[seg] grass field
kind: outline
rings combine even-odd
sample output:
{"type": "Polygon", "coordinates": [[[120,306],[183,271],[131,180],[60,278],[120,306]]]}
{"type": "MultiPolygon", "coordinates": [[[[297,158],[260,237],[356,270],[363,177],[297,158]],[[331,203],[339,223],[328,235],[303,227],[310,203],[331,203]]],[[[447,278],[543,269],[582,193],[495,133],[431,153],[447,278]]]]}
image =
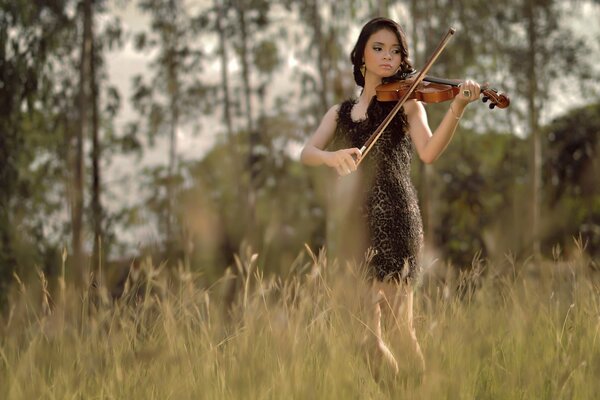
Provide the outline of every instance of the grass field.
{"type": "Polygon", "coordinates": [[[509,259],[491,264],[477,259],[469,273],[457,274],[440,262],[427,272],[415,295],[415,327],[428,365],[424,375],[414,372],[412,356],[404,353],[402,339],[387,322],[386,336],[402,368],[398,377],[377,382],[372,377],[359,344],[365,332],[367,285],[356,267],[336,263],[306,251],[297,258],[286,277],[262,277],[260,262],[249,253],[239,256],[238,269],[243,273],[232,317],[225,317],[223,299],[228,277],[206,288],[201,274],[156,268],[149,262],[144,265],[145,284],[131,286],[122,300],[111,302],[103,290],[76,292],[59,280],[53,298],[44,295],[43,284],[21,285],[0,328],[0,399],[472,399],[595,399],[600,393],[600,282],[597,262],[580,255],[571,260],[514,262],[509,259]]]}

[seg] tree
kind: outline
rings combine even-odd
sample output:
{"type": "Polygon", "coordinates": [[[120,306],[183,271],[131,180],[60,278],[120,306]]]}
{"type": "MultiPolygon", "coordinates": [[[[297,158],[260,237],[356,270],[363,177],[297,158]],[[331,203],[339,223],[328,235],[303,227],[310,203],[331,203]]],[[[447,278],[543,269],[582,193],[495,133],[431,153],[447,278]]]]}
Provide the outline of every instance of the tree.
{"type": "Polygon", "coordinates": [[[461,268],[469,268],[475,253],[480,252],[485,258],[500,259],[509,251],[515,252],[514,245],[519,241],[522,230],[521,220],[511,224],[513,210],[520,208],[524,194],[516,198],[512,194],[519,189],[519,183],[513,177],[523,175],[527,166],[527,141],[511,134],[495,132],[478,133],[464,128],[454,139],[454,143],[438,161],[436,167],[436,172],[440,182],[439,197],[444,201],[439,201],[436,211],[436,215],[439,221],[435,228],[435,234],[441,244],[440,248],[445,258],[461,268]]]}
{"type": "Polygon", "coordinates": [[[270,7],[269,2],[262,0],[233,0],[231,4],[237,23],[237,34],[234,39],[235,47],[240,63],[242,71],[241,80],[241,90],[244,108],[244,116],[246,120],[245,129],[248,135],[247,168],[248,172],[247,201],[248,205],[247,232],[245,239],[251,242],[255,246],[259,245],[254,239],[257,224],[256,220],[257,184],[255,180],[259,155],[258,147],[262,144],[262,139],[256,125],[254,113],[252,108],[253,98],[256,92],[252,84],[253,75],[251,70],[253,66],[252,57],[252,50],[250,45],[260,31],[266,29],[269,23],[269,15],[270,7]]]}
{"type": "Polygon", "coordinates": [[[168,157],[167,167],[160,178],[165,184],[166,193],[159,198],[151,199],[155,201],[164,200],[164,209],[159,214],[159,225],[164,234],[167,253],[171,253],[176,242],[175,221],[175,201],[179,180],[177,176],[178,164],[177,143],[177,132],[187,123],[192,122],[198,118],[198,110],[206,109],[210,103],[209,98],[211,87],[201,82],[199,78],[204,52],[204,48],[195,46],[197,35],[204,27],[204,19],[194,21],[190,18],[182,0],[139,0],[139,8],[151,16],[152,24],[152,32],[142,32],[136,36],[136,47],[141,50],[156,49],[157,55],[152,65],[154,75],[150,84],[144,82],[141,76],[134,77],[135,92],[132,98],[136,110],[146,118],[146,128],[152,145],[157,134],[165,134],[168,138],[168,157]]]}
{"type": "MultiPolygon", "coordinates": [[[[120,94],[116,87],[108,85],[103,55],[106,49],[111,49],[122,46],[122,31],[120,21],[116,19],[109,20],[105,18],[105,25],[103,30],[96,33],[96,29],[92,29],[92,46],[91,51],[92,61],[90,69],[90,74],[91,142],[90,156],[91,162],[91,198],[90,211],[93,236],[92,267],[97,273],[110,250],[111,245],[109,223],[110,216],[106,213],[102,204],[102,197],[105,193],[105,189],[102,183],[102,161],[110,161],[110,150],[118,146],[123,153],[133,150],[131,144],[124,145],[128,138],[126,137],[115,138],[111,131],[112,127],[111,123],[120,108],[120,94]],[[104,103],[104,109],[100,108],[100,103],[104,103]]],[[[94,14],[101,13],[105,15],[102,1],[97,1],[95,5],[96,10],[94,14]]],[[[98,279],[103,278],[97,274],[98,279]]]]}
{"type": "MultiPolygon", "coordinates": [[[[485,77],[492,73],[495,67],[484,60],[493,56],[488,48],[480,44],[490,40],[490,33],[486,21],[493,17],[495,6],[475,1],[464,1],[457,4],[447,1],[410,1],[410,21],[403,27],[409,36],[410,56],[414,67],[418,70],[422,67],[438,44],[442,34],[451,26],[457,29],[457,33],[433,66],[429,74],[435,76],[462,78],[469,76],[485,77]],[[478,67],[479,62],[486,67],[478,67]]],[[[444,183],[438,179],[439,173],[438,164],[426,165],[417,160],[415,164],[425,233],[426,247],[430,250],[447,242],[439,235],[441,231],[439,209],[443,207],[438,200],[441,196],[440,192],[444,190],[444,183]]],[[[447,110],[448,103],[439,105],[429,104],[426,108],[432,129],[437,125],[447,110]]],[[[469,110],[470,119],[477,119],[477,126],[483,127],[493,116],[485,111],[485,116],[473,115],[473,111],[469,110]]],[[[457,137],[463,130],[465,126],[458,126],[457,137]]],[[[473,104],[470,109],[482,108],[473,104]]]]}
{"type": "Polygon", "coordinates": [[[80,272],[79,280],[84,283],[89,275],[88,264],[84,259],[82,246],[84,202],[85,173],[84,154],[84,142],[90,135],[90,116],[95,112],[91,110],[93,101],[92,96],[92,88],[95,83],[92,77],[93,56],[92,51],[94,38],[93,33],[93,10],[91,0],[82,0],[80,4],[81,9],[82,29],[79,74],[79,104],[78,127],[75,138],[75,151],[73,168],[74,174],[71,205],[72,225],[72,238],[73,260],[75,266],[80,272]]]}
{"type": "MultiPolygon", "coordinates": [[[[519,128],[527,132],[531,142],[530,179],[532,194],[529,198],[532,231],[529,241],[535,253],[539,254],[540,205],[542,201],[541,160],[540,129],[543,113],[553,93],[557,93],[558,83],[563,78],[591,78],[585,57],[586,47],[568,26],[564,26],[562,17],[569,12],[563,2],[551,1],[525,1],[519,0],[512,3],[485,3],[474,1],[461,2],[456,6],[446,1],[435,1],[412,3],[413,21],[419,21],[422,16],[426,21],[419,30],[418,38],[423,38],[422,48],[428,49],[432,32],[441,32],[451,24],[459,29],[456,36],[432,69],[431,74],[454,77],[476,77],[481,83],[494,77],[499,89],[524,102],[514,101],[508,111],[490,113],[483,107],[470,106],[468,112],[477,130],[483,132],[495,126],[507,126],[514,131],[519,128]]],[[[426,205],[432,201],[429,194],[425,193],[425,220],[431,221],[430,211],[433,207],[426,205]]],[[[438,117],[434,107],[427,107],[433,126],[438,117]]],[[[439,182],[427,181],[427,187],[439,186],[439,182]]],[[[459,128],[459,134],[468,122],[464,121],[459,128]]],[[[421,172],[421,180],[428,174],[421,172]]],[[[413,37],[417,34],[413,24],[413,37]]]]}
{"type": "Polygon", "coordinates": [[[84,228],[87,206],[84,195],[88,183],[84,149],[85,141],[90,141],[91,180],[89,213],[93,243],[91,259],[93,269],[99,269],[102,258],[101,247],[109,243],[102,243],[105,237],[104,226],[105,215],[101,202],[102,185],[101,180],[101,147],[110,143],[102,143],[100,136],[101,123],[106,122],[115,114],[118,107],[118,92],[112,87],[107,88],[111,98],[108,99],[108,108],[104,119],[100,114],[100,92],[107,77],[103,73],[103,53],[104,48],[113,46],[120,41],[121,30],[118,21],[107,21],[104,31],[98,34],[95,25],[96,14],[104,11],[102,0],[82,0],[79,4],[81,22],[80,41],[79,82],[77,128],[75,132],[75,144],[73,164],[73,184],[71,210],[72,214],[72,233],[73,263],[79,272],[79,280],[85,283],[89,275],[89,261],[83,256],[84,228]]]}
{"type": "Polygon", "coordinates": [[[18,0],[0,3],[0,83],[0,183],[0,280],[0,308],[4,305],[10,280],[17,267],[17,255],[15,245],[18,210],[23,206],[23,199],[28,200],[32,198],[30,182],[23,180],[30,154],[25,145],[28,140],[40,140],[40,135],[26,135],[26,126],[40,110],[38,100],[44,100],[40,93],[45,95],[51,90],[48,86],[49,67],[53,52],[62,45],[61,38],[71,26],[64,10],[69,1],[46,3],[34,3],[18,0]]]}
{"type": "Polygon", "coordinates": [[[531,144],[530,170],[531,194],[531,241],[533,254],[538,256],[540,252],[541,234],[540,230],[542,194],[542,170],[541,119],[543,111],[548,105],[547,101],[558,88],[554,83],[559,79],[590,76],[586,60],[586,45],[576,37],[572,30],[561,23],[561,16],[567,12],[564,2],[544,0],[535,2],[529,1],[516,1],[513,7],[506,7],[498,12],[496,21],[501,26],[506,26],[506,34],[498,45],[499,52],[506,55],[507,66],[513,77],[512,82],[514,86],[508,89],[515,95],[523,97],[527,104],[525,110],[515,110],[526,125],[531,144]],[[523,31],[523,19],[526,25],[523,31]]]}
{"type": "Polygon", "coordinates": [[[572,110],[554,120],[542,130],[544,157],[543,179],[546,196],[545,205],[555,218],[548,223],[555,226],[550,235],[546,234],[542,239],[546,248],[551,248],[557,244],[564,248],[570,246],[573,238],[581,238],[592,256],[600,256],[600,191],[597,183],[600,172],[600,163],[598,159],[600,152],[600,141],[597,136],[600,129],[600,104],[595,103],[572,110]]]}

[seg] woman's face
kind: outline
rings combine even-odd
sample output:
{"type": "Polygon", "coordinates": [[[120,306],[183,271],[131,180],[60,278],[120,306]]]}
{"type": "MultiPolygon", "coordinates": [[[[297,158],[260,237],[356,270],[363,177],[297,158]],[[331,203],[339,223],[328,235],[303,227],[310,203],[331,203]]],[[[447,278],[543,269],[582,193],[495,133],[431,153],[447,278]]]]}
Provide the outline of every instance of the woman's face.
{"type": "Polygon", "coordinates": [[[391,76],[396,73],[400,66],[401,62],[401,46],[395,34],[387,29],[381,29],[370,36],[365,47],[364,56],[365,65],[367,72],[374,74],[381,78],[391,76]]]}

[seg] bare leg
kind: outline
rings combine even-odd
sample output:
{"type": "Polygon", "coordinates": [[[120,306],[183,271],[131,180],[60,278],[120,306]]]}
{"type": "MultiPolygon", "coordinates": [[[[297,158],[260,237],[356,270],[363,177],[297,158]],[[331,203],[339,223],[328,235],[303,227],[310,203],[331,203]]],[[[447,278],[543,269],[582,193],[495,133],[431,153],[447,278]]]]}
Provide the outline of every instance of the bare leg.
{"type": "Polygon", "coordinates": [[[381,290],[385,293],[383,304],[385,309],[390,311],[393,326],[399,335],[398,340],[405,345],[402,354],[409,357],[415,356],[421,370],[425,371],[425,361],[418,341],[414,324],[413,303],[414,305],[414,291],[411,285],[398,285],[386,283],[380,283],[381,290]],[[406,344],[411,348],[405,348],[406,344]]]}
{"type": "Polygon", "coordinates": [[[409,333],[412,343],[414,352],[420,361],[422,371],[425,371],[425,360],[419,344],[414,326],[413,310],[414,294],[412,287],[409,287],[406,298],[406,319],[409,333]]]}
{"type": "Polygon", "coordinates": [[[372,295],[370,301],[370,322],[368,327],[369,331],[364,339],[363,343],[366,348],[366,356],[372,372],[376,379],[381,378],[382,374],[389,374],[396,375],[399,370],[397,362],[390,350],[383,340],[382,336],[381,317],[381,303],[385,297],[383,291],[374,286],[372,291],[372,295]]]}

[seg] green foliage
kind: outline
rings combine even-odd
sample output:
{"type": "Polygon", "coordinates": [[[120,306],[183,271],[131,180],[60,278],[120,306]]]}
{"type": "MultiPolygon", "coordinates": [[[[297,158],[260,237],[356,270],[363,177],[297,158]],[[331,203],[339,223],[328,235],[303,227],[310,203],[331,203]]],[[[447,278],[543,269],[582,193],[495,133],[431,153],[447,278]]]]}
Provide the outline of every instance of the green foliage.
{"type": "Polygon", "coordinates": [[[188,163],[187,170],[192,179],[187,189],[183,190],[180,197],[179,224],[181,231],[190,234],[194,249],[191,259],[192,267],[206,271],[214,279],[220,275],[225,266],[231,266],[233,262],[232,256],[247,238],[249,224],[254,225],[253,244],[261,249],[261,260],[270,266],[267,273],[282,274],[296,256],[298,250],[307,242],[319,247],[324,245],[325,223],[324,204],[318,193],[319,189],[306,168],[290,158],[288,148],[291,138],[286,136],[286,132],[292,133],[298,128],[285,115],[261,119],[259,123],[264,143],[257,148],[255,161],[256,173],[250,174],[247,169],[239,173],[236,167],[238,154],[249,154],[248,132],[238,132],[234,137],[234,142],[221,141],[199,162],[188,163]],[[251,178],[255,191],[255,213],[247,206],[249,194],[248,189],[251,178]]]}
{"type": "Polygon", "coordinates": [[[600,188],[598,184],[598,177],[600,173],[600,163],[598,159],[600,152],[600,142],[598,138],[600,131],[600,104],[593,104],[574,110],[556,119],[545,128],[545,180],[548,208],[556,218],[549,230],[548,248],[558,243],[564,248],[570,246],[570,237],[579,237],[587,243],[587,251],[596,256],[600,255],[600,188]]]}
{"type": "MultiPolygon", "coordinates": [[[[205,55],[205,48],[196,44],[196,35],[200,34],[205,25],[185,14],[181,0],[168,3],[161,1],[146,0],[138,2],[139,8],[150,15],[152,22],[150,31],[137,33],[134,38],[135,47],[140,51],[146,52],[156,49],[156,56],[150,64],[154,75],[147,82],[140,74],[133,79],[133,94],[130,99],[135,109],[144,119],[143,129],[153,145],[156,135],[168,136],[172,124],[184,124],[197,119],[198,109],[206,109],[210,104],[211,86],[200,80],[203,59],[205,55]]],[[[130,131],[130,137],[139,133],[139,129],[130,131]]]]}
{"type": "Polygon", "coordinates": [[[546,184],[550,185],[552,192],[550,201],[554,204],[564,195],[588,197],[599,194],[597,182],[598,164],[596,160],[598,156],[600,125],[600,104],[591,104],[584,107],[573,110],[555,120],[545,128],[546,148],[546,184]]]}
{"type": "MultiPolygon", "coordinates": [[[[527,247],[523,234],[524,226],[529,217],[526,210],[528,182],[528,142],[508,134],[492,133],[479,134],[461,129],[454,138],[453,142],[434,167],[436,178],[433,184],[441,186],[435,195],[442,199],[433,216],[440,220],[435,233],[435,243],[443,249],[443,254],[458,265],[468,265],[477,250],[490,257],[501,257],[508,251],[518,254],[527,247]]],[[[572,111],[566,115],[558,118],[545,128],[544,213],[553,216],[544,222],[543,247],[547,255],[556,244],[573,250],[573,238],[583,238],[591,255],[598,255],[600,232],[597,176],[600,171],[597,160],[600,110],[597,105],[590,105],[572,111]]]]}
{"type": "MultiPolygon", "coordinates": [[[[34,3],[26,1],[1,2],[0,9],[0,270],[0,309],[2,307],[12,273],[19,261],[16,253],[17,235],[26,239],[29,233],[26,227],[19,233],[16,229],[28,205],[35,205],[39,198],[39,194],[34,195],[35,172],[29,174],[29,168],[34,159],[42,158],[43,162],[47,160],[47,147],[56,144],[41,133],[30,129],[37,123],[45,120],[44,109],[38,106],[38,101],[47,99],[51,86],[49,82],[51,70],[50,63],[53,59],[53,52],[60,47],[60,41],[65,38],[70,25],[64,9],[70,2],[34,3]]],[[[34,232],[39,230],[39,225],[30,237],[33,240],[40,235],[34,232]]]]}
{"type": "MultiPolygon", "coordinates": [[[[0,185],[3,196],[0,206],[1,213],[0,234],[3,238],[0,265],[0,286],[12,281],[11,271],[16,271],[26,279],[33,274],[33,266],[37,265],[50,274],[58,269],[58,250],[66,244],[70,229],[68,219],[72,153],[72,140],[78,124],[79,77],[77,73],[80,63],[80,31],[78,2],[70,1],[34,2],[18,1],[2,2],[0,13],[0,50],[2,58],[0,65],[0,107],[2,115],[0,119],[0,149],[7,152],[7,157],[0,156],[0,185]]],[[[107,132],[100,145],[110,151],[115,134],[111,122],[120,108],[120,97],[117,89],[103,84],[107,78],[103,62],[103,52],[122,45],[121,26],[118,19],[107,17],[96,35],[94,64],[96,69],[99,94],[105,107],[100,110],[100,127],[107,132]]],[[[104,0],[95,3],[97,13],[104,12],[104,0]]],[[[111,235],[108,231],[103,248],[110,249],[111,235]]],[[[111,159],[107,151],[104,161],[111,159]]],[[[107,219],[106,228],[111,225],[107,219]]],[[[7,290],[1,290],[3,296],[7,290]]]]}
{"type": "Polygon", "coordinates": [[[175,208],[174,201],[180,186],[181,177],[177,171],[179,161],[177,141],[178,131],[187,125],[198,123],[199,111],[210,112],[215,88],[210,84],[206,84],[200,79],[205,53],[205,47],[198,44],[195,37],[206,28],[206,22],[201,14],[198,18],[192,18],[187,14],[184,1],[174,0],[168,2],[153,0],[140,0],[137,4],[140,10],[148,14],[151,19],[151,31],[136,34],[135,43],[138,50],[143,51],[155,50],[155,55],[150,64],[153,73],[148,83],[140,75],[133,78],[134,93],[131,99],[134,107],[142,117],[142,124],[135,123],[130,126],[128,133],[129,143],[138,142],[137,134],[141,131],[147,134],[149,145],[154,146],[156,136],[168,137],[168,166],[164,171],[158,166],[148,175],[156,178],[149,181],[152,193],[148,203],[139,205],[153,212],[159,224],[159,248],[166,249],[169,257],[176,252],[178,236],[174,234],[175,208]]]}
{"type": "Polygon", "coordinates": [[[258,69],[262,72],[266,74],[272,74],[280,63],[280,61],[278,53],[278,49],[276,43],[270,40],[266,40],[261,42],[255,47],[254,52],[254,62],[258,69]]]}
{"type": "Polygon", "coordinates": [[[443,250],[443,254],[459,266],[469,266],[475,252],[482,252],[485,256],[500,257],[509,249],[518,254],[521,248],[519,231],[523,229],[522,220],[525,184],[527,175],[527,142],[512,135],[501,133],[478,134],[468,130],[461,129],[455,136],[454,141],[434,166],[435,180],[431,184],[440,187],[434,194],[439,200],[433,217],[440,221],[435,231],[435,244],[443,250]]]}

